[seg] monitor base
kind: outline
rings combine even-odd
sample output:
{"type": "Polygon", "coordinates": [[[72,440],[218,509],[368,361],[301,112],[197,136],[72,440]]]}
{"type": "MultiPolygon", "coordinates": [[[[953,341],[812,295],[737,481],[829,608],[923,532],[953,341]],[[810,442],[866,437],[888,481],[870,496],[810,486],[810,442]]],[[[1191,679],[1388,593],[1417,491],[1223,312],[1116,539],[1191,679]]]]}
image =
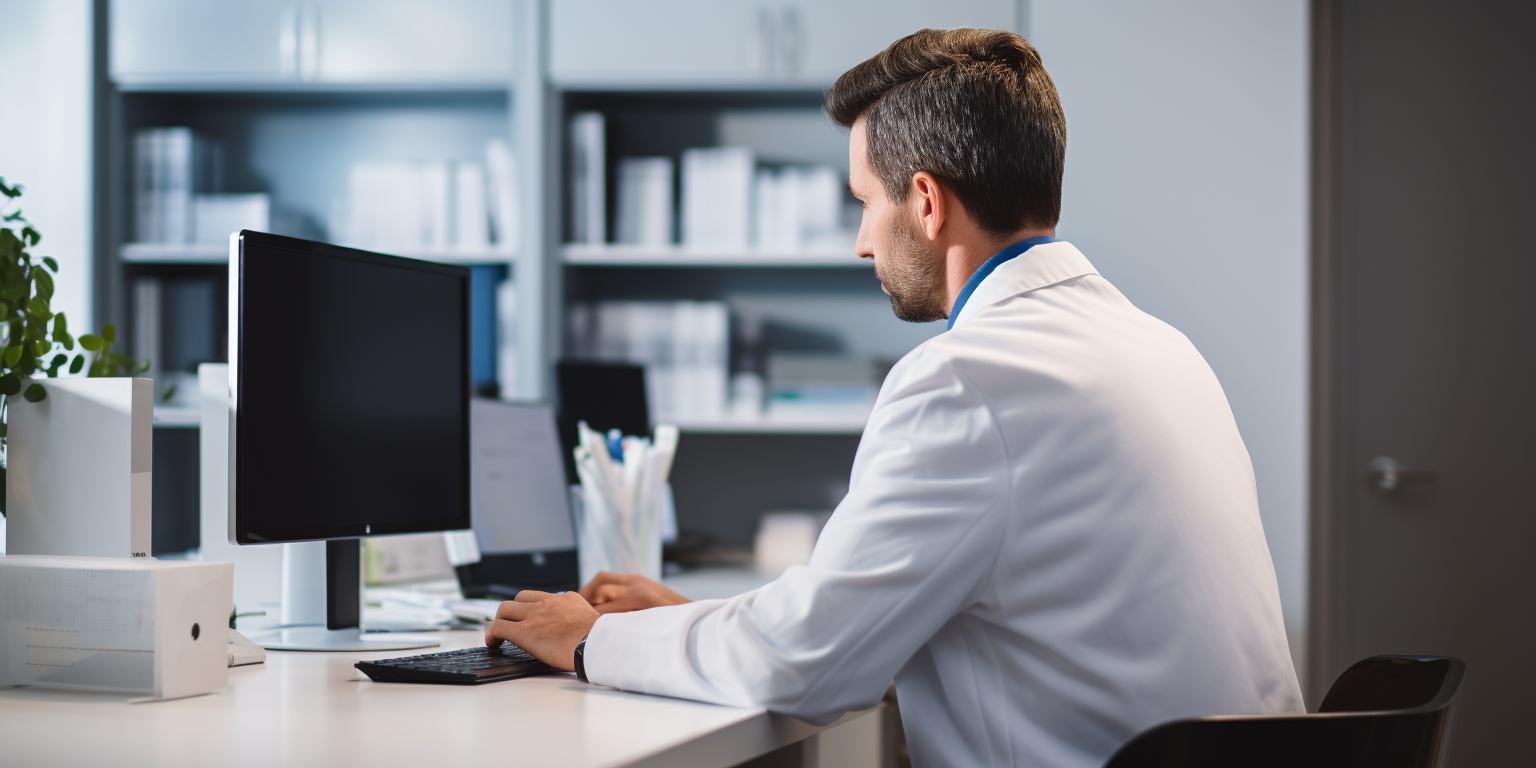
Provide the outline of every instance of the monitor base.
{"type": "Polygon", "coordinates": [[[338,652],[366,652],[403,650],[435,647],[441,644],[437,638],[421,636],[386,633],[365,633],[358,628],[331,630],[319,625],[309,626],[295,626],[250,633],[249,640],[268,650],[338,652]]]}

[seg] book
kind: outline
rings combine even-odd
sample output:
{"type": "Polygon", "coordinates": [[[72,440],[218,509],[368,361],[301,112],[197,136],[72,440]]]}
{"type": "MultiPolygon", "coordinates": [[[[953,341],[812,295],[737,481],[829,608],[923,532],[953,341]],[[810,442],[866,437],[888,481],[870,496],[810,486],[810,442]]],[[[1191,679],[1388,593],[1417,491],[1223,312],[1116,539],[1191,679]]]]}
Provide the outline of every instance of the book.
{"type": "Polygon", "coordinates": [[[673,242],[674,199],[673,188],[674,165],[669,157],[631,157],[622,159],[618,165],[616,226],[615,241],[619,243],[647,246],[664,246],[673,242]]]}
{"type": "Polygon", "coordinates": [[[195,242],[194,219],[194,195],[219,192],[223,183],[221,156],[215,143],[185,127],[159,127],[139,130],[134,136],[134,238],[140,242],[182,244],[195,242]]]}
{"type": "Polygon", "coordinates": [[[519,236],[520,200],[515,157],[508,142],[502,139],[491,139],[485,145],[486,169],[486,203],[494,229],[494,241],[498,249],[508,251],[515,250],[519,236]]]}
{"type": "Polygon", "coordinates": [[[707,301],[651,302],[640,301],[607,301],[589,305],[574,305],[569,310],[571,350],[579,357],[645,365],[649,406],[656,419],[706,421],[723,418],[728,407],[729,311],[725,302],[707,301]]]}
{"type": "Polygon", "coordinates": [[[728,251],[743,251],[748,245],[751,220],[751,200],[756,158],[751,149],[742,147],[688,148],[682,154],[682,242],[688,248],[728,251]]]}
{"type": "Polygon", "coordinates": [[[573,242],[598,245],[606,242],[605,138],[605,119],[600,112],[583,112],[572,116],[570,128],[572,167],[571,173],[573,242]]]}
{"type": "Polygon", "coordinates": [[[489,248],[491,220],[487,202],[488,185],[484,166],[473,162],[459,162],[453,166],[453,194],[452,198],[454,222],[452,244],[460,251],[483,251],[489,248]]]}

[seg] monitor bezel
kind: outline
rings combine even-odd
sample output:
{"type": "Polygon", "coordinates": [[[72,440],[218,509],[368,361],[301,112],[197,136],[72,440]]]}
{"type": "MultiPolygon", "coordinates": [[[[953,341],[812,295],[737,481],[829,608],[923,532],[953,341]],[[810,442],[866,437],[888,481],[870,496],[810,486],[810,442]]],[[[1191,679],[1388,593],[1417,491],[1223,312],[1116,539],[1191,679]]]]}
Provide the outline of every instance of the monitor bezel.
{"type": "Polygon", "coordinates": [[[230,237],[229,294],[229,454],[228,495],[229,539],[233,545],[250,545],[352,539],[367,536],[438,532],[471,528],[470,414],[471,389],[470,376],[470,270],[466,267],[391,255],[243,229],[230,237]],[[242,452],[240,395],[243,372],[240,328],[244,313],[243,279],[247,250],[251,248],[283,250],[413,270],[459,278],[462,307],[459,351],[461,384],[460,419],[464,427],[460,443],[462,500],[460,514],[452,519],[325,525],[302,524],[277,527],[264,526],[260,536],[248,530],[246,514],[242,514],[241,490],[246,482],[238,468],[242,452]]]}

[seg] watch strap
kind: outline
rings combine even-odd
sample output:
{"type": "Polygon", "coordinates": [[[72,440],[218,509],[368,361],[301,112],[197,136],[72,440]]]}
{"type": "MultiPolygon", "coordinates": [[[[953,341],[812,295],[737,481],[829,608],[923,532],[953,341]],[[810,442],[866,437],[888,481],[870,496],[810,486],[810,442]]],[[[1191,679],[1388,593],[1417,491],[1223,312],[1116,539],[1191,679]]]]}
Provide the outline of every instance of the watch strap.
{"type": "Polygon", "coordinates": [[[581,642],[579,642],[574,651],[574,670],[577,677],[581,682],[588,682],[584,661],[584,652],[587,639],[585,637],[581,642]]]}

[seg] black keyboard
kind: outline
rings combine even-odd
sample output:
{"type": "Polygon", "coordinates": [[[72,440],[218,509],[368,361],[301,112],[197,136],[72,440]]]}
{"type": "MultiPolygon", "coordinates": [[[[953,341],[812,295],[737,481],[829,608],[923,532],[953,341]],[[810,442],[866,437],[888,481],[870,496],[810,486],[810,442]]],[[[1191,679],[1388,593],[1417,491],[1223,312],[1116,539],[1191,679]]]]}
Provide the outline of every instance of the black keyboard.
{"type": "Polygon", "coordinates": [[[480,647],[400,658],[357,662],[354,666],[375,682],[402,682],[476,684],[492,682],[554,671],[552,667],[534,658],[510,642],[505,642],[498,648],[480,647]]]}

